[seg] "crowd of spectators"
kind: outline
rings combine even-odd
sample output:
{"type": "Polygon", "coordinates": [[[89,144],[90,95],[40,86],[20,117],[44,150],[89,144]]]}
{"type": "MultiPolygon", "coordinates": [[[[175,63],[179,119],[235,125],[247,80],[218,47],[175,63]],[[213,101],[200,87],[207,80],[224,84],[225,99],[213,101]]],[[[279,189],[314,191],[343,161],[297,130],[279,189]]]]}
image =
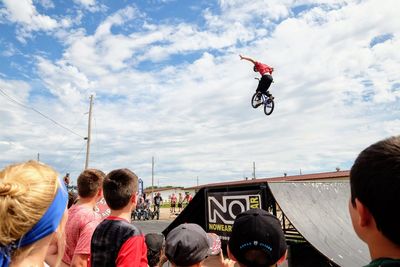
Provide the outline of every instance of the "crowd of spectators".
{"type": "MultiPolygon", "coordinates": [[[[199,225],[190,223],[182,224],[171,230],[166,237],[155,233],[144,236],[140,229],[130,222],[131,212],[137,203],[138,177],[130,169],[116,169],[105,175],[101,170],[89,169],[82,172],[78,178],[78,200],[68,209],[68,194],[65,186],[66,182],[58,178],[56,171],[44,164],[32,161],[7,166],[0,173],[0,267],[15,266],[111,266],[160,267],[166,265],[176,267],[184,266],[197,267],[255,267],[276,266],[282,263],[287,255],[287,246],[280,222],[276,217],[262,209],[251,209],[236,216],[227,247],[227,258],[222,254],[221,241],[217,235],[205,232],[199,225]],[[94,210],[96,201],[103,196],[111,211],[110,215],[103,220],[94,210]]],[[[400,231],[397,218],[400,200],[400,135],[380,141],[364,149],[357,157],[350,171],[350,182],[351,196],[349,202],[349,211],[354,229],[359,238],[367,244],[370,252],[371,262],[366,266],[400,266],[400,231]]],[[[179,207],[180,197],[177,201],[179,207]]]]}

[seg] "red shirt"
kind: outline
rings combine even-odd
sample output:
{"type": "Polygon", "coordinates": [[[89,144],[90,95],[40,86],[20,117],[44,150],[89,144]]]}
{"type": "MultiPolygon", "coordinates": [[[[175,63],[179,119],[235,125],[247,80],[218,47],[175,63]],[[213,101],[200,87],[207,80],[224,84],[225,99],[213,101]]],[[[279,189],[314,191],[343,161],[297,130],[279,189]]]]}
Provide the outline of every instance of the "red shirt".
{"type": "Polygon", "coordinates": [[[68,211],[68,219],[65,228],[66,242],[64,255],[62,261],[67,264],[70,265],[75,254],[90,254],[90,247],[92,235],[97,226],[100,222],[101,216],[95,212],[90,208],[84,206],[78,205],[73,205],[68,211]]]}
{"type": "Polygon", "coordinates": [[[172,196],[171,197],[171,203],[174,204],[176,203],[177,199],[178,198],[174,195],[172,196]]]}
{"type": "Polygon", "coordinates": [[[272,74],[273,68],[265,64],[259,62],[255,62],[255,66],[258,72],[262,75],[266,74],[267,73],[272,74]]]}
{"type": "Polygon", "coordinates": [[[109,216],[103,220],[96,229],[93,235],[91,245],[92,254],[91,255],[91,266],[96,267],[108,267],[112,266],[119,267],[148,267],[147,256],[147,247],[145,243],[145,238],[140,230],[125,219],[113,216],[109,216]]]}

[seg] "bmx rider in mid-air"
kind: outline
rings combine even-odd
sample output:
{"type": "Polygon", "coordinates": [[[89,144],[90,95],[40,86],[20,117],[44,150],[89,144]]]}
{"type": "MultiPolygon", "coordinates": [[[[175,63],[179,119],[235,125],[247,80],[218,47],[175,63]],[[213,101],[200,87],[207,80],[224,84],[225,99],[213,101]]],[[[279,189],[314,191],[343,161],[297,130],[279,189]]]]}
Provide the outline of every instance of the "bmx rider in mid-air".
{"type": "MultiPolygon", "coordinates": [[[[263,63],[256,61],[252,58],[239,55],[241,60],[246,60],[252,62],[254,65],[253,69],[255,72],[259,72],[261,76],[256,92],[264,94],[272,99],[274,99],[274,97],[270,94],[268,90],[270,86],[273,81],[272,73],[274,70],[274,68],[267,65],[263,63]]],[[[259,95],[257,100],[261,100],[261,95],[259,95]]]]}

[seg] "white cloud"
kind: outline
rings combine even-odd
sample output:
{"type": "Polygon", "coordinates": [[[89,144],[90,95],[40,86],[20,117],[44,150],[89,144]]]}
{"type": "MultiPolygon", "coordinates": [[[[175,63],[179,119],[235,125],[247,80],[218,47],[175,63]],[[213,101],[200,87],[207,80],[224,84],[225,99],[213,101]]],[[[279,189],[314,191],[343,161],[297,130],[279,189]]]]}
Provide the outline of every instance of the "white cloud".
{"type": "Polygon", "coordinates": [[[52,0],[35,0],[35,2],[37,2],[42,6],[47,9],[51,9],[55,7],[54,2],[53,4],[52,0]]]}
{"type": "Polygon", "coordinates": [[[26,27],[31,30],[51,30],[57,27],[57,21],[53,19],[48,16],[39,14],[33,4],[31,0],[19,0],[21,1],[3,0],[4,3],[7,9],[8,14],[8,18],[13,22],[22,24],[26,27]]]}
{"type": "Polygon", "coordinates": [[[40,76],[44,83],[53,95],[57,96],[62,101],[64,105],[68,106],[72,106],[82,101],[83,97],[90,95],[90,91],[93,87],[93,83],[89,81],[89,79],[75,67],[63,61],[60,61],[54,64],[44,58],[38,57],[37,60],[37,65],[40,76]]]}
{"type": "MultiPolygon", "coordinates": [[[[152,155],[156,157],[156,179],[160,179],[161,184],[194,185],[196,176],[204,183],[251,177],[252,163],[256,162],[258,176],[294,174],[301,168],[304,173],[319,171],[334,171],[335,167],[347,168],[360,150],[371,143],[389,135],[398,133],[400,92],[395,87],[399,82],[399,29],[394,27],[400,24],[395,8],[397,0],[383,6],[378,0],[349,2],[321,1],[322,6],[312,3],[312,9],[306,9],[296,17],[292,12],[294,5],[307,4],[311,1],[253,1],[244,5],[239,1],[219,1],[221,9],[204,11],[205,26],[188,21],[177,23],[157,22],[136,8],[129,6],[109,16],[92,32],[81,29],[58,31],[57,35],[66,47],[59,59],[37,57],[37,69],[41,81],[55,98],[34,99],[33,104],[46,107],[47,112],[68,125],[78,122],[77,131],[84,133],[87,118],[81,115],[88,107],[88,96],[95,93],[93,136],[91,166],[106,170],[129,166],[146,180],[150,176],[152,155]],[[276,110],[267,118],[260,109],[255,110],[250,107],[250,98],[257,84],[250,62],[239,61],[238,53],[246,54],[275,67],[275,82],[270,88],[276,99],[276,110]],[[393,34],[392,38],[370,48],[371,39],[384,33],[393,34]]],[[[49,144],[46,148],[61,170],[72,169],[73,176],[82,169],[82,141],[63,136],[63,131],[47,124],[37,129],[32,140],[44,141],[40,135],[48,134],[49,144]]],[[[21,142],[20,147],[27,147],[22,156],[39,148],[30,141],[21,142]]]]}
{"type": "Polygon", "coordinates": [[[8,20],[18,25],[16,38],[20,41],[24,43],[26,42],[26,38],[31,37],[31,33],[37,31],[43,31],[48,32],[53,30],[59,27],[58,22],[54,19],[48,16],[40,14],[37,11],[31,0],[22,0],[18,1],[8,0],[3,0],[5,7],[2,12],[8,20]]]}
{"type": "Polygon", "coordinates": [[[87,10],[91,12],[95,12],[108,10],[106,9],[108,8],[104,5],[96,3],[96,0],[73,0],[73,2],[83,7],[87,10]]]}

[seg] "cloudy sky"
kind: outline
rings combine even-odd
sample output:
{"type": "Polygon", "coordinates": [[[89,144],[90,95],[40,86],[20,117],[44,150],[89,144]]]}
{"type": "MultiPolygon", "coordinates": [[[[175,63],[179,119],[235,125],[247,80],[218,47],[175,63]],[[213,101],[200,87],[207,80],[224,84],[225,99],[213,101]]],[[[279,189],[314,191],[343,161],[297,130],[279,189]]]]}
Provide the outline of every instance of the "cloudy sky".
{"type": "Polygon", "coordinates": [[[152,156],[155,161],[155,185],[191,186],[206,183],[237,180],[252,176],[252,168],[255,161],[257,177],[268,177],[319,172],[349,169],[356,155],[368,145],[383,138],[400,133],[400,17],[398,13],[400,2],[396,0],[341,1],[335,0],[254,0],[250,1],[236,0],[138,0],[134,1],[94,0],[1,0],[0,5],[0,155],[0,166],[36,158],[53,166],[62,174],[69,172],[74,179],[84,169],[90,94],[94,96],[91,149],[89,166],[107,171],[124,167],[130,168],[144,180],[145,187],[151,185],[152,156]],[[261,108],[253,109],[249,103],[257,84],[251,63],[238,59],[241,53],[273,66],[275,70],[271,92],[275,95],[276,107],[271,116],[265,116],[261,108]]]}

